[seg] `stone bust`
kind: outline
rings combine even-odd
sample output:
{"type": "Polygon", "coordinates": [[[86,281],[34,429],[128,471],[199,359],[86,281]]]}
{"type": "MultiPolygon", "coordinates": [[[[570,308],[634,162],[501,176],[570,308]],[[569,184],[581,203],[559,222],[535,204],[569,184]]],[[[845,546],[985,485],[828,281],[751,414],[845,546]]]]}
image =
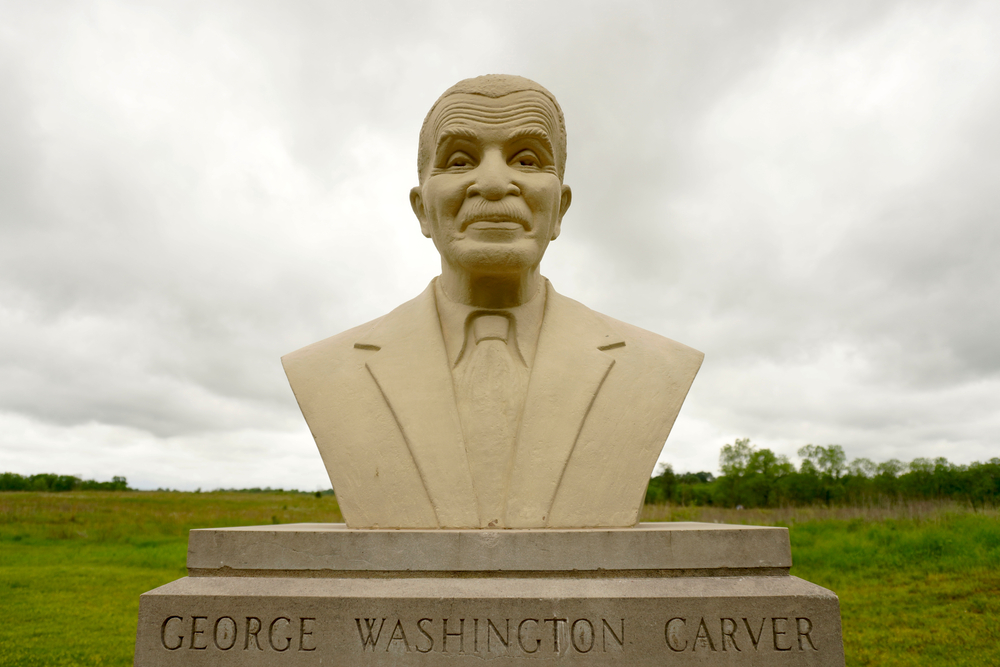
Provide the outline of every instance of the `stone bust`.
{"type": "Polygon", "coordinates": [[[488,75],[459,82],[440,97],[427,114],[418,141],[418,185],[410,191],[410,202],[424,235],[432,239],[441,256],[441,272],[419,296],[377,319],[284,356],[282,360],[290,384],[323,458],[348,526],[355,528],[531,528],[624,527],[636,525],[650,474],[704,356],[700,352],[658,335],[612,319],[557,293],[539,271],[547,244],[558,237],[572,194],[563,180],[566,158],[566,131],[562,112],[553,94],[535,82],[516,76],[488,75]]]}

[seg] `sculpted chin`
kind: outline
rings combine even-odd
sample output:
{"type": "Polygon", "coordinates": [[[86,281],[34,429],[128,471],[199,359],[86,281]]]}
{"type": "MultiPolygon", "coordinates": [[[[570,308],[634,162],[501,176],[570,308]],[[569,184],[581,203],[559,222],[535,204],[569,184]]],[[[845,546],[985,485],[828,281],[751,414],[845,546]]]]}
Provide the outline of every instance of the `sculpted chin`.
{"type": "Polygon", "coordinates": [[[461,81],[438,98],[425,119],[418,143],[418,183],[409,196],[422,233],[432,240],[441,256],[441,272],[419,295],[380,318],[286,355],[282,360],[290,384],[325,462],[347,525],[354,528],[518,528],[625,527],[637,524],[649,477],[704,355],[670,339],[609,318],[557,293],[538,270],[548,243],[556,238],[573,196],[563,179],[566,157],[566,131],[562,112],[551,92],[521,76],[491,75],[461,81]]]}

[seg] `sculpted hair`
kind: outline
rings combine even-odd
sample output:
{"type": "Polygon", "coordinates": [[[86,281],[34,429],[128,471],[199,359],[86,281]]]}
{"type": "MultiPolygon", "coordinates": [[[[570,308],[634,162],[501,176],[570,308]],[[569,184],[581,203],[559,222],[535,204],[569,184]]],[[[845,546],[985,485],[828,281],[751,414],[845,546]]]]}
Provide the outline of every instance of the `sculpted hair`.
{"type": "Polygon", "coordinates": [[[420,130],[418,150],[418,177],[422,184],[425,170],[432,158],[434,147],[434,138],[429,136],[431,132],[430,121],[436,110],[447,97],[454,94],[463,94],[480,95],[491,98],[497,98],[518,92],[531,91],[544,95],[552,104],[555,110],[558,135],[554,139],[558,174],[561,181],[564,176],[567,152],[566,132],[564,115],[554,95],[541,85],[529,79],[515,75],[489,74],[460,81],[444,92],[435,102],[426,115],[420,130]]]}

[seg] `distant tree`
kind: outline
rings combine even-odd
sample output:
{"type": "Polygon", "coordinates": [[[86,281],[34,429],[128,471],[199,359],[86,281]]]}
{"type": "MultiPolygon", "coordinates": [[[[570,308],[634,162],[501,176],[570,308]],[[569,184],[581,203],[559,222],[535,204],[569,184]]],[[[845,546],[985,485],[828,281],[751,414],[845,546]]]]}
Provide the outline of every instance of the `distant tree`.
{"type": "Polygon", "coordinates": [[[94,490],[115,491],[129,490],[125,477],[113,477],[111,482],[99,482],[92,480],[83,480],[75,476],[59,475],[48,473],[44,473],[28,476],[23,476],[16,473],[0,473],[0,491],[20,491],[61,492],[81,490],[86,491],[94,490]]]}
{"type": "Polygon", "coordinates": [[[881,476],[896,478],[907,469],[907,465],[895,458],[877,464],[877,474],[881,476]]]}
{"type": "Polygon", "coordinates": [[[838,445],[819,446],[809,444],[799,449],[797,453],[805,461],[809,462],[809,468],[814,469],[825,475],[828,475],[834,479],[839,479],[847,469],[846,462],[846,456],[842,447],[838,445]]]}
{"type": "Polygon", "coordinates": [[[684,473],[677,476],[678,483],[691,485],[711,483],[715,478],[713,474],[705,471],[694,473],[684,473]]]}
{"type": "Polygon", "coordinates": [[[864,478],[871,478],[875,476],[877,472],[877,467],[874,462],[867,458],[855,458],[848,467],[849,474],[864,478]]]}
{"type": "Polygon", "coordinates": [[[982,509],[987,506],[996,507],[1000,504],[1000,458],[993,458],[985,463],[975,462],[969,466],[966,472],[967,478],[966,488],[963,490],[966,497],[974,509],[982,509]]]}
{"type": "Polygon", "coordinates": [[[802,462],[797,472],[786,458],[766,448],[756,448],[747,437],[721,447],[720,464],[723,474],[716,479],[709,473],[676,473],[668,466],[660,467],[658,475],[651,480],[647,496],[648,502],[755,507],[823,503],[830,505],[862,505],[885,500],[931,499],[967,502],[975,510],[1000,505],[1000,458],[964,465],[952,464],[943,457],[915,459],[908,464],[892,459],[877,464],[866,458],[855,458],[848,466],[842,446],[837,445],[817,446],[808,444],[799,450],[802,462]]]}
{"type": "Polygon", "coordinates": [[[736,439],[734,444],[724,445],[720,453],[720,468],[724,474],[717,481],[715,490],[720,503],[731,506],[759,507],[780,505],[782,485],[778,482],[795,470],[785,455],[777,455],[768,448],[759,449],[750,444],[749,438],[736,439]]]}
{"type": "Polygon", "coordinates": [[[650,504],[660,504],[672,501],[674,496],[676,484],[676,476],[670,464],[659,464],[656,468],[660,471],[651,479],[647,488],[645,499],[645,503],[650,504]]]}
{"type": "Polygon", "coordinates": [[[720,455],[720,469],[724,476],[741,476],[745,471],[749,464],[750,458],[754,450],[749,438],[744,438],[740,439],[736,439],[735,444],[727,444],[723,446],[720,455]]]}

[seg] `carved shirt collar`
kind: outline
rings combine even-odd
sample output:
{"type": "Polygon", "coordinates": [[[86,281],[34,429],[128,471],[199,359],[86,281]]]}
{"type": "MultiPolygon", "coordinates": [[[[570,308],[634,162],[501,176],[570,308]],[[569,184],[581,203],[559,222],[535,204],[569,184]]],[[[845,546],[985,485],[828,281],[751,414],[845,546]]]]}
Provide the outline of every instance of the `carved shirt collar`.
{"type": "MultiPolygon", "coordinates": [[[[522,358],[529,369],[532,365],[544,314],[548,280],[543,279],[536,294],[529,301],[514,308],[486,310],[451,301],[444,293],[439,280],[435,277],[434,290],[436,305],[448,358],[453,369],[462,358],[466,340],[466,331],[470,316],[478,312],[507,313],[514,321],[513,327],[516,334],[516,351],[512,350],[513,356],[522,358]]],[[[508,347],[515,341],[508,339],[508,347]]]]}

